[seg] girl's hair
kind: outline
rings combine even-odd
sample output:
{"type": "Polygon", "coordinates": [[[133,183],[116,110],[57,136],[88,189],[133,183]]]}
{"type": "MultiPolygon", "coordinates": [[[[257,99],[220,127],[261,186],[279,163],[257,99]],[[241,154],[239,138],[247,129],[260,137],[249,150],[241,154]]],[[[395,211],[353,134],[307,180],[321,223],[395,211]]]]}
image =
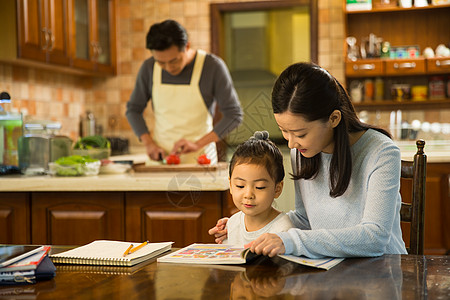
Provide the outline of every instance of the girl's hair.
{"type": "MultiPolygon", "coordinates": [[[[346,91],[338,81],[324,69],[312,63],[296,63],[285,69],[275,82],[272,93],[272,102],[273,112],[277,114],[288,112],[299,115],[309,122],[320,120],[324,122],[328,121],[332,112],[338,109],[341,113],[341,121],[334,129],[334,148],[330,166],[330,196],[335,197],[343,195],[348,187],[352,171],[352,162],[349,133],[361,131],[371,128],[391,137],[387,131],[361,122],[357,116],[349,97],[346,91]]],[[[293,179],[312,179],[318,174],[321,157],[320,153],[312,158],[304,158],[297,150],[297,174],[293,175],[293,179]],[[302,163],[298,167],[299,159],[302,163]]]]}
{"type": "Polygon", "coordinates": [[[175,21],[170,19],[164,21],[160,23],[156,23],[151,26],[147,34],[146,39],[146,48],[150,50],[154,50],[163,51],[169,48],[174,45],[177,46],[180,51],[184,50],[188,42],[188,35],[185,29],[182,25],[175,21]]]}
{"type": "Polygon", "coordinates": [[[266,131],[256,131],[252,137],[237,147],[231,159],[229,169],[229,177],[231,178],[234,167],[238,164],[250,164],[263,165],[266,169],[273,180],[277,184],[284,180],[285,173],[283,163],[283,157],[281,152],[277,146],[269,139],[269,133],[266,131]]]}

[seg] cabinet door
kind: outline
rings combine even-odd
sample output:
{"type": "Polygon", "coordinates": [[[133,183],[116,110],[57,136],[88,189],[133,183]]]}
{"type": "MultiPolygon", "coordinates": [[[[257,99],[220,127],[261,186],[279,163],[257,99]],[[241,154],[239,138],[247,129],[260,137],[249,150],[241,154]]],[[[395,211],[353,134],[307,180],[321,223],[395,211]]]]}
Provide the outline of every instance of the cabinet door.
{"type": "Polygon", "coordinates": [[[110,0],[97,0],[96,3],[94,18],[95,18],[96,30],[94,30],[95,57],[97,72],[114,74],[115,56],[115,21],[113,17],[115,15],[114,6],[114,1],[110,0]]]}
{"type": "Polygon", "coordinates": [[[17,0],[18,30],[18,57],[46,62],[46,51],[48,47],[49,38],[45,31],[45,16],[44,12],[45,8],[45,1],[41,0],[40,1],[32,0],[17,0]]]}
{"type": "Polygon", "coordinates": [[[46,192],[44,193],[32,193],[32,243],[37,244],[74,245],[80,245],[85,244],[97,239],[103,239],[124,240],[124,206],[123,193],[113,192],[46,192]]]}
{"type": "Polygon", "coordinates": [[[67,44],[68,37],[67,22],[67,15],[66,0],[48,0],[47,4],[46,15],[46,32],[48,36],[49,42],[47,49],[48,53],[48,62],[52,63],[65,65],[69,65],[68,49],[67,44]]]}
{"type": "Polygon", "coordinates": [[[69,59],[67,54],[66,28],[66,12],[64,0],[42,0],[38,1],[32,0],[17,0],[18,26],[18,56],[22,58],[26,58],[39,61],[65,65],[69,65],[69,59]]]}
{"type": "Polygon", "coordinates": [[[104,73],[114,73],[115,53],[115,40],[114,1],[110,0],[69,0],[69,23],[71,56],[73,57],[73,65],[78,68],[104,73]]]}
{"type": "Polygon", "coordinates": [[[173,247],[183,247],[196,242],[203,243],[214,243],[214,237],[208,235],[208,229],[212,228],[222,215],[222,204],[228,192],[132,192],[126,193],[126,240],[135,241],[149,240],[153,242],[171,241],[175,242],[173,247]]]}
{"type": "Polygon", "coordinates": [[[2,192],[0,195],[0,244],[31,244],[30,223],[30,210],[29,193],[8,193],[2,192]]]}

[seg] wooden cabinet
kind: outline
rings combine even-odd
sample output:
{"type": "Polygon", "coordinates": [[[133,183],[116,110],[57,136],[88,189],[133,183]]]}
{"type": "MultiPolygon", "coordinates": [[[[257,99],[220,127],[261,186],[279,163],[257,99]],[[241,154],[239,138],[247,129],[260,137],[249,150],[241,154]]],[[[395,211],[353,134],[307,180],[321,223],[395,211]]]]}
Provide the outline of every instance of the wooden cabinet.
{"type": "Polygon", "coordinates": [[[0,60],[20,64],[66,72],[91,75],[113,75],[116,71],[116,49],[115,0],[9,0],[0,2],[0,18],[2,22],[0,29],[0,60]]]}
{"type": "Polygon", "coordinates": [[[154,192],[150,194],[143,192],[130,192],[126,193],[126,239],[139,241],[144,240],[148,240],[156,242],[169,241],[174,241],[174,247],[183,247],[196,242],[205,243],[214,243],[214,238],[208,234],[208,230],[214,226],[218,219],[222,217],[223,205],[227,201],[225,193],[217,192],[197,192],[154,192]]]}
{"type": "Polygon", "coordinates": [[[103,239],[124,240],[124,204],[123,193],[109,192],[37,192],[31,194],[31,198],[32,240],[33,244],[76,245],[85,244],[97,239],[103,239]]]}
{"type": "Polygon", "coordinates": [[[228,191],[184,191],[104,192],[59,192],[0,192],[0,243],[9,244],[42,244],[65,245],[82,245],[98,239],[106,239],[136,241],[148,240],[153,241],[175,241],[174,247],[186,246],[194,242],[209,243],[214,243],[214,238],[208,234],[208,230],[216,224],[217,220],[224,216],[230,216],[233,211],[234,206],[228,191]]]}
{"type": "Polygon", "coordinates": [[[377,101],[368,101],[354,104],[357,110],[390,110],[403,109],[407,110],[420,109],[450,109],[450,99],[436,99],[419,102],[407,101],[401,103],[390,100],[390,84],[403,83],[414,85],[428,85],[430,75],[441,75],[446,81],[450,75],[450,58],[439,58],[425,59],[421,54],[426,47],[431,47],[434,51],[439,44],[447,44],[450,39],[450,17],[450,5],[404,8],[397,7],[381,8],[376,8],[366,11],[346,11],[346,1],[344,1],[344,11],[346,30],[346,37],[351,36],[357,38],[357,45],[361,47],[362,40],[372,34],[389,42],[391,47],[419,46],[419,57],[415,58],[395,59],[373,57],[363,59],[359,58],[355,61],[346,57],[345,68],[346,82],[348,90],[353,80],[363,81],[366,79],[379,77],[383,79],[385,88],[383,100],[377,101]]]}
{"type": "Polygon", "coordinates": [[[31,244],[30,221],[30,201],[28,193],[14,192],[8,192],[4,193],[0,193],[0,244],[31,244]]]}
{"type": "Polygon", "coordinates": [[[115,50],[115,4],[114,0],[69,0],[69,23],[70,51],[74,67],[91,71],[114,74],[115,72],[115,59],[116,55],[115,50]]]}
{"type": "Polygon", "coordinates": [[[18,57],[28,59],[54,64],[69,65],[69,60],[67,49],[67,37],[66,33],[67,29],[66,6],[66,0],[43,0],[39,1],[31,0],[17,0],[17,12],[18,20],[17,24],[18,28],[18,57]]]}

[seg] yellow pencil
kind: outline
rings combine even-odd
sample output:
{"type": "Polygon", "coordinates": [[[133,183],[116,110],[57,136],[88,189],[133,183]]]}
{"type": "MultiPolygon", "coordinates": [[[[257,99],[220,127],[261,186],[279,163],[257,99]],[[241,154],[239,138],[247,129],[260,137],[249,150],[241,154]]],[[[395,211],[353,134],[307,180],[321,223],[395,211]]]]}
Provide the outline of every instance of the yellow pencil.
{"type": "Polygon", "coordinates": [[[131,249],[129,253],[130,253],[130,254],[135,252],[136,251],[140,249],[149,243],[149,241],[146,241],[141,244],[131,249]]]}
{"type": "Polygon", "coordinates": [[[130,244],[130,245],[125,252],[124,251],[123,257],[127,256],[130,252],[130,251],[133,247],[133,244],[130,244]]]}

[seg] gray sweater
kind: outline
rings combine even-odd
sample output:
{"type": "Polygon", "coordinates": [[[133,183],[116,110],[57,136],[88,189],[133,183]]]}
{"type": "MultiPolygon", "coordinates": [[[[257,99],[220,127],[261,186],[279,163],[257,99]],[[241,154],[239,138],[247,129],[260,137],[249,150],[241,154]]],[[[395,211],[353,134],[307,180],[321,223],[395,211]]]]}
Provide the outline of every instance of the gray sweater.
{"type": "MultiPolygon", "coordinates": [[[[221,120],[214,125],[213,131],[221,138],[225,137],[229,132],[235,128],[242,122],[243,114],[230,74],[223,60],[216,56],[211,54],[207,54],[205,60],[199,84],[201,93],[205,102],[205,104],[212,116],[214,116],[216,103],[222,115],[221,120]]],[[[143,116],[143,112],[152,96],[154,58],[152,57],[144,61],[137,76],[135,87],[127,104],[126,116],[135,134],[139,137],[145,133],[150,133],[143,116]]],[[[195,59],[187,65],[179,75],[173,76],[163,70],[162,73],[162,81],[166,84],[189,84],[193,70],[195,59]]]]}
{"type": "MultiPolygon", "coordinates": [[[[400,226],[400,217],[401,197],[399,192],[401,160],[399,149],[390,138],[375,130],[369,129],[363,135],[351,148],[353,165],[350,183],[348,188],[342,196],[333,198],[329,194],[329,166],[333,154],[321,153],[322,161],[318,175],[314,179],[306,180],[302,179],[295,181],[295,187],[296,197],[295,202],[296,210],[288,213],[289,217],[296,228],[278,234],[282,239],[286,249],[286,254],[301,255],[313,258],[326,256],[337,257],[355,257],[378,256],[385,254],[407,254],[402,237],[402,232],[400,226]]],[[[293,170],[295,170],[296,149],[292,149],[291,154],[293,170]]]]}

